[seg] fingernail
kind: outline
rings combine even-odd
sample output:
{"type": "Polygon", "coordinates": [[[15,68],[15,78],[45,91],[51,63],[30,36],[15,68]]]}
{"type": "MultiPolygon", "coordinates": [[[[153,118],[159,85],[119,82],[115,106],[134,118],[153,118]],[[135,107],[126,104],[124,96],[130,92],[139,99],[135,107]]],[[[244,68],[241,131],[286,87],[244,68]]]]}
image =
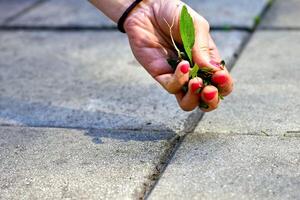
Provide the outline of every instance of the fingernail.
{"type": "Polygon", "coordinates": [[[212,92],[207,92],[203,94],[205,99],[208,101],[211,101],[215,96],[217,92],[218,91],[210,91],[212,92]]]}
{"type": "Polygon", "coordinates": [[[189,64],[183,64],[180,69],[181,72],[185,74],[188,72],[189,72],[189,64]]]}
{"type": "Polygon", "coordinates": [[[213,60],[211,60],[210,63],[211,64],[216,67],[219,68],[221,67],[219,62],[217,62],[213,60]]]}
{"type": "Polygon", "coordinates": [[[220,76],[214,76],[212,79],[213,82],[219,84],[217,85],[221,85],[227,82],[228,79],[227,76],[223,75],[218,75],[220,76]]]}
{"type": "Polygon", "coordinates": [[[194,94],[200,87],[201,89],[202,85],[201,83],[200,83],[193,83],[191,86],[191,88],[194,94]]]}

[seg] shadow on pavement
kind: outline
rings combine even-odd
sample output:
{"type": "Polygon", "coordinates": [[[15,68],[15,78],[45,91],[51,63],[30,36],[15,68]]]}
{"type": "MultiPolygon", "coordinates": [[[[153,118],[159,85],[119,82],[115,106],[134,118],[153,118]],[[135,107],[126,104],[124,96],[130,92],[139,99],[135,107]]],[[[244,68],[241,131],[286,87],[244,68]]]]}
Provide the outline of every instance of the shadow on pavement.
{"type": "Polygon", "coordinates": [[[143,120],[122,114],[117,114],[98,111],[92,112],[64,107],[55,106],[50,103],[46,104],[12,99],[14,98],[0,96],[0,124],[5,125],[15,125],[36,127],[61,128],[86,129],[85,135],[91,137],[94,143],[99,144],[103,143],[102,138],[110,138],[120,140],[125,142],[130,140],[139,141],[153,141],[166,140],[170,139],[176,135],[176,133],[170,129],[162,125],[147,125],[143,120]],[[129,126],[125,127],[128,122],[136,125],[131,127],[129,126]]]}

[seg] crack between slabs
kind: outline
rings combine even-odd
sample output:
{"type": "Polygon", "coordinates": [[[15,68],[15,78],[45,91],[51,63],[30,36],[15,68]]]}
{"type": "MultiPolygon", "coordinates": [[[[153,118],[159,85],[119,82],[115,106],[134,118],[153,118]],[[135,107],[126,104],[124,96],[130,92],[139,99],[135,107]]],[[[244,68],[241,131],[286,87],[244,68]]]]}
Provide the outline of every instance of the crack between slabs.
{"type": "Polygon", "coordinates": [[[53,129],[78,130],[84,130],[82,131],[89,130],[107,131],[112,132],[122,131],[139,132],[143,132],[164,133],[174,133],[174,131],[169,129],[158,129],[148,128],[150,129],[144,128],[114,128],[116,129],[109,128],[83,127],[75,127],[69,126],[71,127],[65,126],[50,126],[44,125],[46,126],[40,125],[35,126],[33,125],[28,125],[10,124],[0,124],[0,128],[38,128],[53,129]]]}
{"type": "Polygon", "coordinates": [[[4,27],[7,23],[8,24],[18,18],[25,14],[31,10],[39,6],[47,1],[48,0],[38,0],[38,1],[27,7],[26,7],[19,12],[11,16],[4,20],[3,25],[4,23],[4,27]]]}
{"type": "MultiPolygon", "coordinates": [[[[170,147],[165,151],[158,164],[153,171],[153,174],[149,176],[148,181],[144,183],[142,191],[137,197],[139,198],[137,199],[147,199],[151,194],[151,193],[155,188],[163,174],[170,162],[173,158],[177,151],[187,135],[195,130],[196,127],[203,117],[205,113],[201,113],[198,118],[194,116],[194,117],[191,118],[195,119],[190,127],[186,122],[185,124],[182,136],[178,135],[173,138],[170,143],[170,147]]],[[[239,57],[252,37],[254,32],[256,31],[259,24],[259,23],[260,22],[256,23],[253,29],[243,30],[250,33],[248,37],[244,40],[237,51],[237,55],[233,57],[232,62],[228,70],[231,71],[233,68],[239,57]]],[[[272,0],[262,9],[262,11],[259,16],[262,18],[264,17],[266,12],[268,11],[271,6],[273,2],[272,0]]],[[[189,118],[193,113],[188,117],[189,120],[189,118]]]]}
{"type": "Polygon", "coordinates": [[[228,137],[237,136],[245,136],[262,137],[294,137],[300,137],[300,131],[286,131],[279,134],[270,134],[269,132],[263,131],[259,131],[261,132],[253,132],[237,133],[231,132],[227,133],[217,132],[203,132],[198,134],[201,135],[212,135],[228,137]]]}
{"type": "MultiPolygon", "coordinates": [[[[147,180],[144,184],[141,192],[137,195],[138,199],[146,199],[152,192],[162,176],[168,165],[172,159],[187,135],[195,130],[196,126],[201,120],[204,114],[200,113],[193,115],[193,112],[186,121],[190,120],[193,122],[184,125],[184,130],[180,134],[175,136],[169,140],[169,147],[166,149],[153,170],[153,172],[149,175],[147,180]]],[[[26,30],[31,31],[37,30],[44,31],[81,31],[85,30],[90,31],[113,31],[118,30],[114,27],[88,27],[84,28],[80,27],[58,27],[42,26],[38,27],[22,26],[11,26],[3,25],[5,26],[0,26],[0,30],[3,31],[26,30]]],[[[240,55],[248,42],[251,38],[254,32],[257,28],[258,24],[256,24],[253,29],[251,29],[244,27],[229,27],[231,28],[214,27],[210,30],[221,30],[225,31],[236,30],[241,30],[246,31],[250,33],[248,37],[244,41],[237,52],[238,55],[240,55]]],[[[38,1],[40,2],[26,9],[14,16],[10,18],[5,22],[10,22],[41,3],[45,1],[38,1]]],[[[46,126],[42,128],[58,128],[81,129],[85,130],[88,128],[64,127],[48,127],[46,126]]],[[[261,13],[262,18],[264,14],[268,10],[271,5],[271,3],[265,7],[261,13]]],[[[239,56],[233,57],[233,60],[230,66],[234,66],[239,56]]],[[[154,131],[152,130],[136,130],[126,129],[124,130],[131,131],[154,131]]],[[[120,131],[125,129],[117,129],[116,130],[120,131]]],[[[165,130],[155,130],[161,132],[165,130]]],[[[27,125],[23,127],[28,127],[27,125]]],[[[34,127],[39,127],[38,125],[34,127]]],[[[109,129],[107,130],[114,131],[109,129]]]]}
{"type": "MultiPolygon", "coordinates": [[[[21,25],[23,24],[17,25],[11,25],[3,23],[5,24],[1,25],[0,26],[0,30],[3,31],[14,31],[18,30],[31,31],[118,31],[117,27],[115,26],[96,26],[98,25],[93,26],[69,25],[64,25],[58,26],[52,25],[54,26],[48,25],[21,25]]],[[[212,31],[241,31],[252,32],[252,29],[248,27],[238,26],[222,27],[224,26],[213,26],[209,29],[212,31]]]]}
{"type": "MultiPolygon", "coordinates": [[[[42,25],[38,26],[18,25],[0,25],[0,31],[8,31],[6,32],[13,31],[26,31],[30,32],[37,31],[61,32],[75,32],[88,31],[101,32],[105,32],[118,31],[117,27],[111,26],[100,26],[102,27],[96,26],[52,26],[42,25]]],[[[216,27],[211,27],[211,31],[229,32],[232,31],[243,31],[249,33],[253,33],[254,31],[253,29],[246,27],[239,27],[237,26],[228,28],[224,28],[220,26],[214,26],[216,27]]],[[[257,27],[256,30],[265,31],[300,31],[300,27],[270,27],[260,26],[262,27],[257,27]]]]}

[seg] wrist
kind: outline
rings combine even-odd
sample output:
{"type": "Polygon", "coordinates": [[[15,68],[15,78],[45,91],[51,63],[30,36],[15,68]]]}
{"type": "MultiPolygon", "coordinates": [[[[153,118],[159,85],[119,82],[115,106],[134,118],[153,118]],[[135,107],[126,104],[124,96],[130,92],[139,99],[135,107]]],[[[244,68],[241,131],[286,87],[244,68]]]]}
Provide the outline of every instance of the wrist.
{"type": "Polygon", "coordinates": [[[123,26],[126,32],[128,31],[126,30],[132,26],[144,24],[141,22],[145,22],[146,19],[150,19],[153,18],[154,13],[153,10],[154,5],[158,3],[160,1],[158,0],[143,0],[137,5],[131,11],[124,22],[123,26]]]}

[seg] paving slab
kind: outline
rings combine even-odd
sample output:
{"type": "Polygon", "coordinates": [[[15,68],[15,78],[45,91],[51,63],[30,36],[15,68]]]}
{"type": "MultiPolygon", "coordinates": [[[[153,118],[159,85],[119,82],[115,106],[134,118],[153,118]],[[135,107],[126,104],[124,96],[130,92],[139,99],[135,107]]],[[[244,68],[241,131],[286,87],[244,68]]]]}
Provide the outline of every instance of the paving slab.
{"type": "Polygon", "coordinates": [[[18,14],[23,11],[23,10],[28,8],[35,4],[39,0],[0,0],[0,24],[4,23],[12,17],[16,16],[18,14]]]}
{"type": "MultiPolygon", "coordinates": [[[[180,110],[174,97],[163,90],[159,84],[155,82],[135,60],[131,52],[125,35],[113,31],[89,32],[30,32],[11,32],[0,33],[0,53],[1,57],[0,66],[0,124],[38,126],[119,129],[132,129],[139,130],[143,129],[181,131],[197,121],[201,114],[199,110],[192,113],[180,110]]],[[[244,32],[220,32],[212,34],[220,48],[225,60],[231,60],[248,34],[244,32]]]]}
{"type": "MultiPolygon", "coordinates": [[[[81,26],[85,27],[89,26],[102,27],[115,27],[115,24],[113,23],[101,14],[86,1],[70,0],[51,0],[36,8],[30,11],[11,23],[13,25],[42,26],[81,26]]],[[[264,8],[267,4],[268,0],[255,0],[250,2],[247,0],[221,0],[216,1],[206,0],[186,0],[185,2],[201,14],[206,17],[211,24],[211,26],[218,26],[226,28],[232,26],[236,26],[248,28],[252,28],[255,23],[255,17],[260,15],[264,8]]]]}
{"type": "Polygon", "coordinates": [[[234,26],[246,28],[253,28],[255,24],[255,18],[261,15],[263,11],[268,4],[269,0],[254,0],[252,1],[244,0],[189,0],[183,0],[199,13],[205,17],[209,22],[212,27],[220,27],[226,29],[230,27],[234,27],[234,26]]]}
{"type": "Polygon", "coordinates": [[[300,95],[299,84],[300,71],[298,64],[300,60],[296,52],[299,52],[300,32],[296,31],[257,31],[252,38],[233,69],[232,74],[235,80],[235,89],[232,95],[224,100],[223,105],[216,111],[206,114],[196,128],[195,133],[187,135],[168,166],[151,194],[149,199],[291,199],[299,199],[300,195],[299,189],[300,185],[300,151],[298,147],[300,142],[300,103],[297,97],[300,95]]]}
{"type": "Polygon", "coordinates": [[[235,88],[233,93],[223,101],[219,109],[213,112],[206,114],[199,124],[196,130],[201,132],[253,134],[274,135],[296,134],[300,135],[300,102],[298,96],[300,95],[299,84],[300,70],[299,66],[300,60],[298,53],[300,49],[299,45],[300,41],[300,32],[294,31],[281,31],[277,32],[271,31],[257,31],[237,62],[232,72],[233,77],[235,81],[235,88]]]}
{"type": "Polygon", "coordinates": [[[300,2],[297,0],[276,0],[273,4],[269,11],[267,13],[260,27],[265,28],[300,28],[300,21],[296,20],[300,18],[300,11],[299,13],[300,7],[300,2]]]}
{"type": "Polygon", "coordinates": [[[137,199],[138,195],[142,194],[143,187],[143,183],[148,181],[148,176],[152,174],[155,167],[163,153],[169,145],[168,141],[174,134],[167,133],[142,132],[138,133],[127,131],[111,132],[99,130],[92,130],[88,131],[82,130],[38,128],[16,127],[0,127],[0,199],[137,199]]]}
{"type": "Polygon", "coordinates": [[[42,26],[49,26],[82,27],[114,27],[115,23],[108,18],[98,10],[90,3],[86,0],[85,1],[71,0],[49,0],[44,3],[28,12],[10,23],[8,23],[13,25],[42,26]]]}
{"type": "Polygon", "coordinates": [[[187,136],[152,192],[149,199],[220,199],[224,200],[258,199],[274,200],[287,199],[299,199],[300,195],[299,186],[300,188],[300,149],[296,147],[300,146],[300,137],[276,137],[236,135],[229,136],[225,136],[221,134],[206,134],[194,133],[187,136]]]}

